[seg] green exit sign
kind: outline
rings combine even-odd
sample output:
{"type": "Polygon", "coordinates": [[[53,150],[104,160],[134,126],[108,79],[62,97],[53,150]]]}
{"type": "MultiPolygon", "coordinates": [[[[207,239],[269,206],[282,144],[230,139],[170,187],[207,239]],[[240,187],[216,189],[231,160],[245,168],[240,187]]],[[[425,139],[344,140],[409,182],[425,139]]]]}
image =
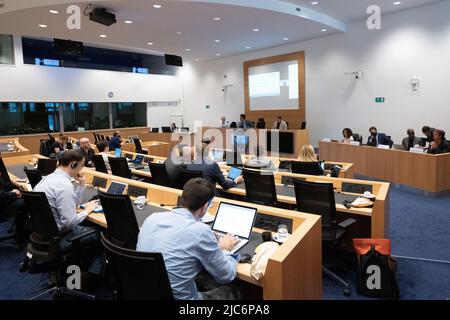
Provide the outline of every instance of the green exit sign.
{"type": "Polygon", "coordinates": [[[385,102],[385,98],[383,97],[377,97],[376,99],[375,97],[375,102],[378,103],[384,103],[385,102]]]}

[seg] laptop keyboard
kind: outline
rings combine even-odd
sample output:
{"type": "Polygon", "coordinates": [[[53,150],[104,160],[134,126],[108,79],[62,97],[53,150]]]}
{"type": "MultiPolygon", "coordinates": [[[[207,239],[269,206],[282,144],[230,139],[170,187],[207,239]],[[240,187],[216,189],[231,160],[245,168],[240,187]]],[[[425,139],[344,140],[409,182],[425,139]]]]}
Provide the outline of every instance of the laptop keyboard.
{"type": "MultiPolygon", "coordinates": [[[[237,239],[239,240],[235,246],[231,251],[233,253],[237,252],[241,247],[245,245],[248,241],[245,241],[241,239],[237,239]]],[[[218,241],[226,235],[218,233],[216,233],[218,232],[213,232],[216,237],[218,241]]]]}

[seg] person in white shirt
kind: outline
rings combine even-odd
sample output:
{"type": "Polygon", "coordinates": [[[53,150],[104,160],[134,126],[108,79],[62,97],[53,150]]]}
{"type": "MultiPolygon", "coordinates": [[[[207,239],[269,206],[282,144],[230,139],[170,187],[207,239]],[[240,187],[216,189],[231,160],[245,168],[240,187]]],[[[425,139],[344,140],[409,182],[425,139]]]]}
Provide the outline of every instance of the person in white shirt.
{"type": "MultiPolygon", "coordinates": [[[[63,238],[59,242],[61,253],[70,250],[72,244],[66,239],[87,231],[92,228],[80,225],[95,209],[98,204],[96,201],[89,201],[82,212],[77,213],[77,209],[81,203],[85,187],[86,178],[81,171],[84,167],[85,159],[81,153],[74,150],[67,150],[60,156],[59,165],[55,172],[43,178],[36,186],[33,191],[45,193],[52,211],[58,228],[63,238]],[[72,185],[71,178],[75,179],[76,184],[72,185]]],[[[80,244],[83,247],[92,247],[98,240],[98,234],[94,233],[81,239],[80,244]]]]}
{"type": "Polygon", "coordinates": [[[277,119],[278,120],[274,122],[272,129],[284,130],[288,130],[288,126],[286,122],[284,120],[283,121],[281,116],[278,116],[277,119]]]}
{"type": "Polygon", "coordinates": [[[218,124],[218,128],[228,128],[230,124],[229,125],[229,121],[227,121],[225,116],[222,116],[221,119],[218,124]]]}
{"type": "Polygon", "coordinates": [[[349,128],[344,128],[342,133],[344,138],[342,141],[342,143],[346,144],[350,144],[351,141],[354,141],[353,134],[352,130],[349,128]]]}

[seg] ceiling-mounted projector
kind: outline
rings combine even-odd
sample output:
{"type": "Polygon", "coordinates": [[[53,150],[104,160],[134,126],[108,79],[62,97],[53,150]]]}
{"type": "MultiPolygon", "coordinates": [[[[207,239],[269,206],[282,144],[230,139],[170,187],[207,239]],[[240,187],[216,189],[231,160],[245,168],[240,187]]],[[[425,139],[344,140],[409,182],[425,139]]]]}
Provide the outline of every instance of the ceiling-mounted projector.
{"type": "Polygon", "coordinates": [[[115,14],[108,12],[106,9],[102,8],[96,8],[90,12],[89,17],[90,20],[107,26],[111,26],[113,24],[117,22],[115,14]]]}

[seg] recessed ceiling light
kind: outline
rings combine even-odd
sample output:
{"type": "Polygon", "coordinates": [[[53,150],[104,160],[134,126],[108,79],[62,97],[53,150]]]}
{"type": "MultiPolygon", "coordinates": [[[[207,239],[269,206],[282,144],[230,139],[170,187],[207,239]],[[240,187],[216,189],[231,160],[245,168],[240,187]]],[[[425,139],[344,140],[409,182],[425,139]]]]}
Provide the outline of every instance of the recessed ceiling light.
{"type": "Polygon", "coordinates": [[[199,59],[195,59],[196,62],[199,62],[199,59]]]}
{"type": "Polygon", "coordinates": [[[214,40],[215,42],[216,43],[220,43],[222,41],[218,40],[214,40]]]}
{"type": "Polygon", "coordinates": [[[286,37],[282,39],[284,40],[285,41],[286,41],[290,39],[286,37]]]}
{"type": "Polygon", "coordinates": [[[124,23],[128,24],[132,24],[133,22],[129,20],[125,20],[124,23]]]}
{"type": "Polygon", "coordinates": [[[50,13],[54,14],[58,14],[60,12],[56,10],[49,10],[50,13]]]}
{"type": "Polygon", "coordinates": [[[162,8],[162,5],[158,4],[154,4],[153,7],[154,8],[158,9],[162,8]]]}
{"type": "Polygon", "coordinates": [[[394,4],[392,5],[396,6],[401,4],[401,1],[397,1],[392,3],[394,4]]]}
{"type": "Polygon", "coordinates": [[[152,42],[148,42],[147,45],[153,45],[153,43],[152,42]]]}
{"type": "Polygon", "coordinates": [[[257,28],[254,28],[253,31],[255,32],[259,32],[261,30],[257,28]]]}
{"type": "Polygon", "coordinates": [[[192,50],[188,48],[186,49],[184,50],[186,51],[190,51],[192,50]]]}
{"type": "Polygon", "coordinates": [[[181,35],[183,33],[179,31],[178,33],[177,31],[177,35],[181,35]]]}
{"type": "Polygon", "coordinates": [[[100,37],[102,38],[106,38],[107,36],[103,34],[101,34],[100,37]]]}
{"type": "Polygon", "coordinates": [[[43,24],[42,24],[37,25],[41,28],[47,28],[47,25],[43,24]]]}
{"type": "Polygon", "coordinates": [[[222,19],[219,17],[214,17],[213,20],[215,21],[219,21],[222,19]]]}
{"type": "Polygon", "coordinates": [[[219,53],[217,53],[216,56],[221,56],[221,54],[219,53]]]}
{"type": "Polygon", "coordinates": [[[310,3],[312,4],[310,5],[316,5],[320,2],[314,1],[310,3]]]}
{"type": "Polygon", "coordinates": [[[325,28],[320,30],[322,31],[320,32],[327,32],[329,30],[325,28]]]}
{"type": "Polygon", "coordinates": [[[246,49],[251,49],[251,47],[249,46],[247,46],[246,49]]]}

